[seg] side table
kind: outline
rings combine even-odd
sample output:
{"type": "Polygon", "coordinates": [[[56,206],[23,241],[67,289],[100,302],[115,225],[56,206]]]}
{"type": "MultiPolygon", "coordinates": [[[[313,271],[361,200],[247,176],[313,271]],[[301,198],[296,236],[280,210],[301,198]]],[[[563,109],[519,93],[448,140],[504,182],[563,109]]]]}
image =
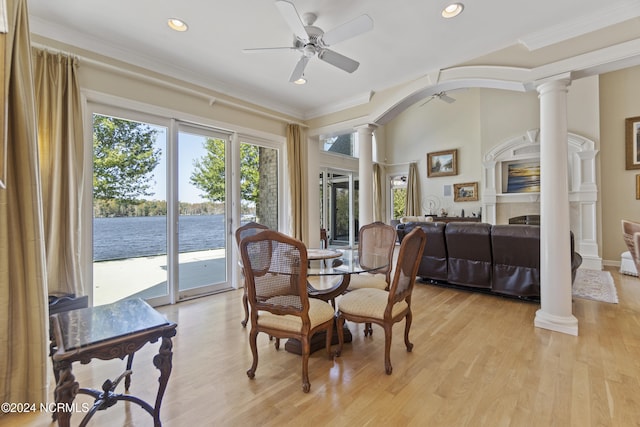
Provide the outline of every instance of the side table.
{"type": "MultiPolygon", "coordinates": [[[[161,426],[160,417],[160,407],[172,368],[172,338],[176,333],[177,324],[171,322],[141,299],[128,299],[105,305],[62,312],[50,316],[52,331],[51,355],[56,383],[54,397],[58,407],[71,408],[73,400],[78,393],[90,395],[95,399],[93,406],[84,417],[80,425],[84,427],[97,410],[104,410],[121,400],[133,402],[139,405],[153,416],[154,426],[161,426]],[[125,392],[129,389],[133,355],[147,343],[157,342],[161,338],[159,352],[153,359],[154,366],[160,371],[159,386],[154,407],[134,395],[116,393],[115,389],[121,380],[125,378],[125,392]],[[87,364],[94,358],[105,360],[118,358],[123,359],[128,356],[127,370],[114,381],[105,380],[101,391],[87,388],[80,388],[72,372],[72,363],[78,361],[82,364],[87,364]]],[[[59,412],[53,415],[59,426],[66,427],[70,425],[71,412],[59,412]]]]}

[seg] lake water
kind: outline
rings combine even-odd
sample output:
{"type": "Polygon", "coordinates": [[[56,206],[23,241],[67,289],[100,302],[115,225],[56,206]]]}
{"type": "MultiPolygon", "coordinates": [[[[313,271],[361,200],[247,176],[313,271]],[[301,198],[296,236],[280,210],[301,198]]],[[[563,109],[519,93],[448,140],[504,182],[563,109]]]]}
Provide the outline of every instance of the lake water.
{"type": "MultiPolygon", "coordinates": [[[[132,217],[94,218],[93,227],[94,253],[93,257],[94,261],[99,261],[166,254],[167,217],[163,216],[153,217],[132,217]]],[[[179,216],[179,252],[185,252],[223,248],[225,244],[225,228],[224,215],[200,215],[196,216],[179,216]]]]}

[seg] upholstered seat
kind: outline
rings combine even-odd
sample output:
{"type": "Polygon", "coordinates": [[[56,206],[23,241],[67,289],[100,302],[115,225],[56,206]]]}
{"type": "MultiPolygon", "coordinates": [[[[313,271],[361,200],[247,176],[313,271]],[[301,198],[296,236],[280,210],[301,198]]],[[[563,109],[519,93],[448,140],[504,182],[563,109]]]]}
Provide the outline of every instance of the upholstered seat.
{"type": "Polygon", "coordinates": [[[335,312],[330,303],[317,299],[308,299],[307,280],[308,259],[306,246],[300,241],[273,230],[266,230],[241,240],[240,249],[245,276],[245,281],[250,309],[251,327],[249,337],[249,341],[254,361],[247,373],[249,378],[254,379],[258,363],[257,334],[263,332],[278,339],[285,338],[295,338],[301,342],[302,368],[302,387],[304,392],[308,392],[310,388],[308,369],[308,362],[310,354],[310,339],[317,332],[326,330],[326,348],[328,355],[332,359],[331,343],[335,312]]]}
{"type": "Polygon", "coordinates": [[[625,242],[629,250],[632,259],[636,267],[636,271],[640,272],[640,224],[632,221],[626,220],[621,221],[622,226],[623,236],[625,242]]]}
{"type": "Polygon", "coordinates": [[[339,341],[338,356],[341,352],[344,343],[343,328],[345,320],[368,324],[374,323],[383,327],[385,335],[385,373],[392,374],[392,366],[390,360],[390,353],[393,325],[405,318],[405,328],[404,339],[406,348],[408,352],[412,351],[413,345],[409,340],[409,332],[412,320],[411,303],[411,298],[420,259],[426,243],[426,235],[420,228],[416,228],[403,238],[400,248],[393,278],[389,291],[371,288],[355,290],[342,296],[338,301],[338,322],[337,326],[339,341]]]}

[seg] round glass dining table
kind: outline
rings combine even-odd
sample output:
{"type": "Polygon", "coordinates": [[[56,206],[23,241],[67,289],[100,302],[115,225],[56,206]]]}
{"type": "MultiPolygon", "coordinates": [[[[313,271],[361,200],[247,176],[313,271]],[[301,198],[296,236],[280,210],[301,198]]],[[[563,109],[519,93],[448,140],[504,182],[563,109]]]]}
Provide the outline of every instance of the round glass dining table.
{"type": "Polygon", "coordinates": [[[309,264],[307,272],[308,284],[308,293],[310,297],[317,298],[327,301],[332,301],[338,296],[345,292],[349,284],[351,274],[357,274],[374,271],[387,267],[389,261],[386,255],[365,252],[360,256],[357,249],[347,248],[339,248],[335,249],[308,249],[308,256],[309,264]]]}
{"type": "MultiPolygon", "coordinates": [[[[389,261],[387,256],[370,253],[363,253],[361,258],[357,249],[348,248],[326,249],[311,249],[307,249],[308,255],[307,286],[309,297],[320,299],[331,302],[335,309],[335,298],[344,293],[349,285],[351,275],[375,271],[388,266],[389,261]]],[[[312,353],[325,347],[325,332],[318,332],[311,338],[310,349],[312,353]]],[[[287,351],[297,354],[301,354],[301,346],[299,341],[295,339],[289,339],[284,346],[287,351]]],[[[345,324],[343,333],[345,343],[351,342],[352,338],[351,333],[345,324]]],[[[337,332],[333,331],[332,344],[337,344],[337,332]]]]}

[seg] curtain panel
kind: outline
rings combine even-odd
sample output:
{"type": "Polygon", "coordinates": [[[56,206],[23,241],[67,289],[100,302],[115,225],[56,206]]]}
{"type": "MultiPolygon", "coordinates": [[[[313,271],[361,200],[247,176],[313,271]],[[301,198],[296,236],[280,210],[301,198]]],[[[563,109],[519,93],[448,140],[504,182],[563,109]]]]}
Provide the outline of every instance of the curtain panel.
{"type": "Polygon", "coordinates": [[[48,338],[48,308],[40,176],[39,172],[35,104],[27,7],[27,0],[7,0],[8,33],[6,39],[6,60],[3,77],[7,95],[7,151],[8,161],[6,189],[0,190],[0,401],[5,402],[26,402],[38,404],[46,401],[48,338]]]}
{"type": "Polygon", "coordinates": [[[418,181],[417,164],[414,162],[409,164],[409,171],[407,183],[406,202],[406,216],[418,216],[422,215],[421,209],[420,196],[419,182],[418,181]]]}
{"type": "Polygon", "coordinates": [[[383,168],[377,163],[374,163],[373,168],[373,221],[384,221],[384,212],[385,212],[383,200],[384,200],[383,194],[384,188],[384,179],[382,171],[383,168]]]}
{"type": "Polygon", "coordinates": [[[83,128],[80,91],[77,73],[77,59],[60,53],[52,53],[34,48],[33,53],[34,81],[38,124],[38,140],[40,173],[42,177],[42,191],[46,256],[49,294],[86,294],[82,281],[80,224],[83,188],[83,128]]]}
{"type": "Polygon", "coordinates": [[[306,143],[303,137],[303,133],[300,126],[295,124],[288,124],[286,129],[287,139],[286,143],[287,151],[287,163],[290,189],[291,211],[291,236],[308,244],[308,202],[307,179],[307,156],[306,143]]]}

